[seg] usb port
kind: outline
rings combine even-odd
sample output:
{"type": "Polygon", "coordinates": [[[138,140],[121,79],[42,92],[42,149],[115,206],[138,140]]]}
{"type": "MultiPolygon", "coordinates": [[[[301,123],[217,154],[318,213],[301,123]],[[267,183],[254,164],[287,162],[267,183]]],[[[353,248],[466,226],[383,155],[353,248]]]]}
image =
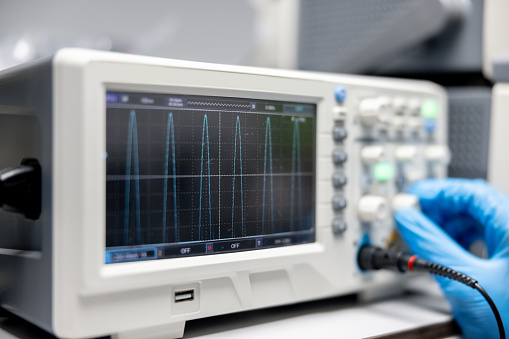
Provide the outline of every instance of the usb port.
{"type": "Polygon", "coordinates": [[[175,304],[176,303],[189,301],[193,301],[194,299],[194,295],[195,291],[194,289],[190,289],[188,290],[176,291],[174,297],[175,304]]]}

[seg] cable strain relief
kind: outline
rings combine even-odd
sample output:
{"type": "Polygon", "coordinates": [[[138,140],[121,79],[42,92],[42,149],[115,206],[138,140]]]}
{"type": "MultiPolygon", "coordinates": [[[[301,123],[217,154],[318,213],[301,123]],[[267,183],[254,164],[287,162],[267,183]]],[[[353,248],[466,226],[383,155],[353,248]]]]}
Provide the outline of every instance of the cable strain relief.
{"type": "Polygon", "coordinates": [[[411,260],[412,256],[409,254],[405,252],[399,252],[397,256],[397,266],[399,271],[403,273],[409,270],[410,270],[409,261],[411,260]]]}
{"type": "Polygon", "coordinates": [[[4,196],[5,198],[5,192],[4,183],[1,179],[0,182],[0,208],[4,205],[5,201],[4,196]]]}
{"type": "Polygon", "coordinates": [[[441,265],[434,263],[428,261],[420,258],[415,260],[413,267],[415,268],[419,268],[419,270],[426,270],[430,273],[438,276],[442,276],[448,278],[458,281],[472,288],[475,288],[476,280],[462,273],[441,265]]]}
{"type": "Polygon", "coordinates": [[[41,213],[41,167],[37,159],[27,158],[22,160],[21,166],[9,168],[0,171],[0,207],[9,211],[24,214],[26,218],[34,220],[38,219],[41,213]]]}

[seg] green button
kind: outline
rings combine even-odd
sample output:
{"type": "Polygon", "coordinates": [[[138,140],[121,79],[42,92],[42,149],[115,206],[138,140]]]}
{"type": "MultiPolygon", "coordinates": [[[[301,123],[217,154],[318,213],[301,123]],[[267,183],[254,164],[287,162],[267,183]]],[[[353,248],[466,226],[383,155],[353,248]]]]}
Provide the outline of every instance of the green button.
{"type": "Polygon", "coordinates": [[[421,114],[424,118],[429,119],[433,119],[437,117],[438,115],[439,110],[439,106],[437,101],[433,99],[427,99],[422,102],[421,109],[421,114]]]}
{"type": "Polygon", "coordinates": [[[387,181],[391,179],[393,175],[393,169],[391,164],[389,163],[382,163],[384,162],[375,164],[374,169],[374,177],[376,181],[387,181]]]}

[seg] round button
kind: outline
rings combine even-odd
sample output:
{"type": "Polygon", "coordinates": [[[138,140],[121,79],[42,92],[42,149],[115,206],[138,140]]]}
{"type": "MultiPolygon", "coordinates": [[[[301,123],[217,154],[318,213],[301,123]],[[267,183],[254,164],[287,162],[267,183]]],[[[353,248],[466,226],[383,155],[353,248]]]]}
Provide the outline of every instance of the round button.
{"type": "Polygon", "coordinates": [[[344,174],[340,173],[334,173],[332,178],[334,187],[339,189],[340,188],[344,186],[347,182],[347,178],[344,174]]]}
{"type": "Polygon", "coordinates": [[[337,86],[334,91],[335,97],[337,102],[341,103],[345,100],[346,96],[346,89],[342,86],[337,86]]]}
{"type": "Polygon", "coordinates": [[[347,132],[345,128],[341,126],[334,126],[333,131],[333,137],[336,142],[342,142],[347,136],[347,132]]]}
{"type": "Polygon", "coordinates": [[[340,234],[346,231],[347,226],[346,222],[342,219],[334,219],[332,223],[332,229],[334,234],[340,234]]]}
{"type": "Polygon", "coordinates": [[[335,196],[332,201],[333,207],[333,209],[337,212],[341,211],[342,210],[347,207],[347,202],[345,198],[342,196],[335,196]]]}
{"type": "Polygon", "coordinates": [[[344,151],[340,150],[335,150],[333,153],[333,161],[335,165],[340,165],[344,163],[347,159],[347,155],[344,151]]]}

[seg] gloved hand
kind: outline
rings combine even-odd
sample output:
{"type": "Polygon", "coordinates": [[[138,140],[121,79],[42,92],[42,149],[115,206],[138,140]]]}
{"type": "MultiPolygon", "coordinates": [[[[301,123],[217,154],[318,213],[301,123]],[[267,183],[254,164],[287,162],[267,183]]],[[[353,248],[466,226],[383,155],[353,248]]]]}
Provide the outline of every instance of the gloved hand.
{"type": "MultiPolygon", "coordinates": [[[[409,193],[417,195],[420,199],[422,212],[408,209],[397,210],[394,214],[399,232],[413,253],[423,258],[466,274],[477,280],[493,299],[502,317],[506,334],[509,330],[509,199],[484,181],[480,180],[452,179],[428,179],[410,186],[409,193]],[[482,259],[471,254],[460,245],[467,245],[474,238],[478,229],[477,225],[481,225],[488,252],[489,259],[482,259]]],[[[498,338],[499,334],[495,318],[488,304],[479,292],[456,281],[441,277],[436,278],[452,308],[453,315],[466,338],[498,338]]]]}

